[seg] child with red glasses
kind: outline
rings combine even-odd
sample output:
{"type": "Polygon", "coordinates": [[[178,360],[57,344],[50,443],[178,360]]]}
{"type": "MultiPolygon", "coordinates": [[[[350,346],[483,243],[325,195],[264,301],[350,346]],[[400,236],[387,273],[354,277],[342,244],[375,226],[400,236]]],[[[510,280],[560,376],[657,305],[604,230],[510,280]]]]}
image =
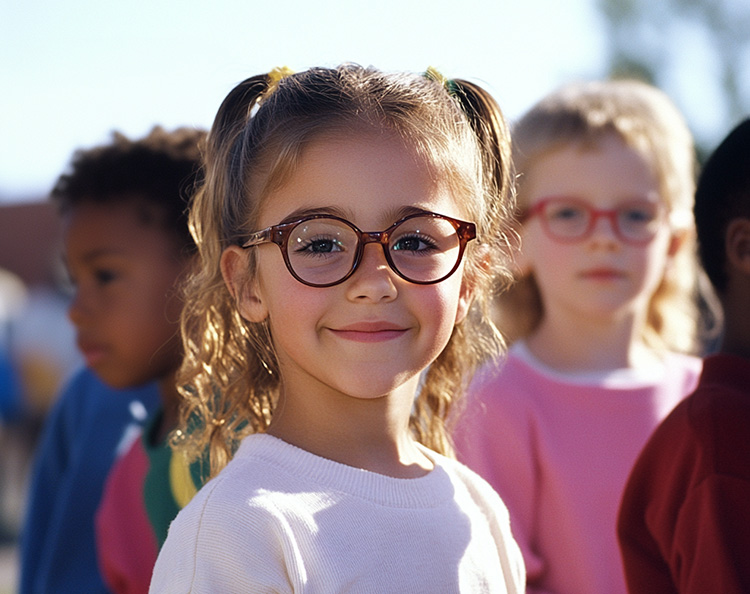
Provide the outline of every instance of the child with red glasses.
{"type": "Polygon", "coordinates": [[[486,481],[452,458],[445,422],[478,364],[499,353],[501,341],[487,308],[497,274],[508,277],[507,240],[512,211],[510,140],[499,107],[484,90],[466,81],[442,81],[438,75],[389,74],[353,65],[316,69],[278,78],[279,72],[249,78],[231,91],[218,111],[208,142],[204,184],[189,211],[201,264],[188,285],[182,320],[186,358],[178,378],[183,397],[182,420],[174,445],[193,457],[209,448],[213,477],[174,520],[155,566],[151,593],[252,592],[523,592],[524,573],[521,553],[511,536],[507,509],[486,481]]]}
{"type": "Polygon", "coordinates": [[[696,265],[690,213],[694,184],[694,153],[691,135],[677,110],[662,92],[641,82],[611,81],[569,85],[548,96],[522,117],[513,130],[513,157],[519,175],[520,251],[515,261],[518,284],[497,305],[498,326],[512,342],[507,359],[481,370],[472,387],[469,407],[455,436],[459,458],[493,484],[509,508],[513,532],[524,553],[529,591],[584,594],[618,594],[626,591],[614,527],[622,489],[635,458],[658,422],[696,385],[701,360],[691,355],[697,348],[696,265]]]}

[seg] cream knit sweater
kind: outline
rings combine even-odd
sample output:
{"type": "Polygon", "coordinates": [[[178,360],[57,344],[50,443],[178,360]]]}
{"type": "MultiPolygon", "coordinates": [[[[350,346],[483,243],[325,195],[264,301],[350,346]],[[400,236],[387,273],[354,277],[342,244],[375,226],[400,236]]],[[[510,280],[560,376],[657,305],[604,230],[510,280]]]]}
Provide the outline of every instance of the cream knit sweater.
{"type": "Polygon", "coordinates": [[[269,435],[260,434],[245,438],[232,461],[215,479],[207,484],[174,520],[156,564],[150,594],[287,592],[310,593],[440,593],[463,592],[521,593],[524,589],[524,570],[521,554],[511,535],[506,507],[485,481],[459,463],[424,449],[435,469],[418,479],[397,479],[340,464],[306,452],[269,435]]]}

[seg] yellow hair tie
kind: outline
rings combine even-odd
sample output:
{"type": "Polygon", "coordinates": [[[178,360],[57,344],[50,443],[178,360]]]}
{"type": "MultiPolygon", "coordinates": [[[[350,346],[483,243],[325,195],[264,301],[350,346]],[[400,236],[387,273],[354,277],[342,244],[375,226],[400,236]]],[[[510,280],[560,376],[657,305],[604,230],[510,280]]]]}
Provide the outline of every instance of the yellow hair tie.
{"type": "Polygon", "coordinates": [[[273,69],[267,74],[268,80],[268,87],[264,94],[266,98],[274,92],[282,79],[295,73],[293,70],[286,66],[278,67],[273,69]]]}
{"type": "Polygon", "coordinates": [[[425,77],[438,83],[443,86],[447,86],[448,79],[433,66],[429,66],[426,70],[424,74],[425,77]]]}
{"type": "Polygon", "coordinates": [[[440,84],[449,94],[453,95],[456,93],[457,87],[456,83],[452,80],[446,77],[433,66],[429,66],[424,73],[423,76],[440,84]]]}

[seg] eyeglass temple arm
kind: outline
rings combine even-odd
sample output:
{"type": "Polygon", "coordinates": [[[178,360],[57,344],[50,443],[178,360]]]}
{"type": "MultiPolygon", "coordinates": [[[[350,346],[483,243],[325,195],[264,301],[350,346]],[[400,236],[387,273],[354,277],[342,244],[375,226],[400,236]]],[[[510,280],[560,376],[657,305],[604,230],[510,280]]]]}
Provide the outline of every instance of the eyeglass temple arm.
{"type": "Polygon", "coordinates": [[[272,233],[273,235],[273,229],[274,228],[271,227],[255,232],[251,234],[246,242],[242,244],[241,248],[247,248],[259,245],[273,240],[272,233]]]}

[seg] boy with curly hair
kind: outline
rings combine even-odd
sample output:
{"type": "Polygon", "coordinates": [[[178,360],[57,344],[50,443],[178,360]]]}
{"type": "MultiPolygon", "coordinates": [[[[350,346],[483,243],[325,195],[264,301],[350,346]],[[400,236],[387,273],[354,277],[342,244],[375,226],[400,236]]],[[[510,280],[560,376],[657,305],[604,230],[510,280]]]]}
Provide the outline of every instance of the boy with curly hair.
{"type": "MultiPolygon", "coordinates": [[[[111,143],[75,153],[69,171],[61,175],[52,191],[52,200],[58,205],[64,224],[64,257],[75,292],[68,310],[86,366],[61,394],[46,424],[35,463],[21,547],[21,594],[120,591],[117,574],[122,568],[109,562],[121,539],[130,537],[134,551],[148,551],[155,561],[158,536],[146,508],[144,482],[150,480],[158,485],[148,493],[156,500],[170,502],[175,496],[167,482],[170,451],[163,442],[176,420],[178,401],[174,375],[183,357],[178,324],[182,303],[178,286],[191,263],[195,248],[187,226],[186,203],[198,179],[204,132],[187,127],[168,132],[158,126],[138,141],[115,132],[111,143]],[[111,509],[130,533],[110,532],[108,545],[95,543],[95,511],[100,504],[105,478],[113,465],[129,476],[130,491],[114,491],[119,497],[111,509]],[[139,458],[140,465],[126,464],[136,452],[154,454],[139,458]],[[143,437],[137,438],[144,423],[143,437]]],[[[159,505],[175,512],[179,504],[159,505]]]]}

